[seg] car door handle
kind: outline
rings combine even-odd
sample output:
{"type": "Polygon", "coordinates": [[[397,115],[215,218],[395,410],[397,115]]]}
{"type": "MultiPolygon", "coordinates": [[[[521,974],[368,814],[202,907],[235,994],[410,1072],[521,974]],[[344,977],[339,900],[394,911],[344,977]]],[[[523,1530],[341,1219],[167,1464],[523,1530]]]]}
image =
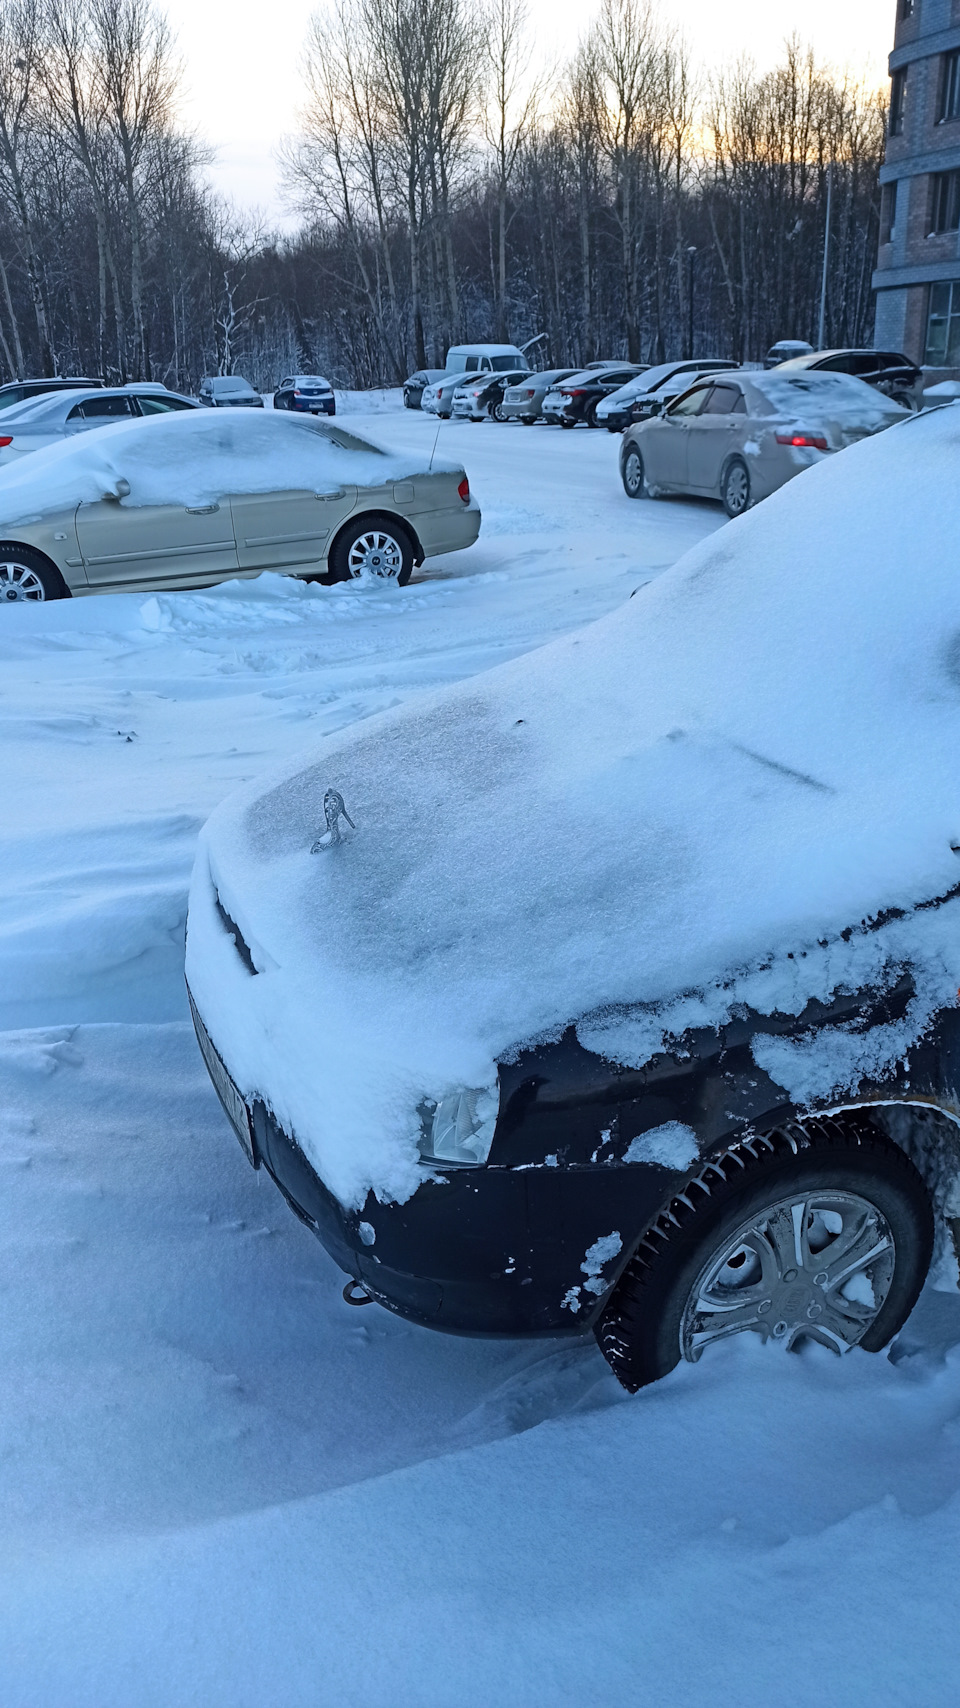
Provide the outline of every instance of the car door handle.
{"type": "Polygon", "coordinates": [[[315,497],[319,502],[334,501],[345,498],[346,494],[344,489],[340,489],[336,491],[323,493],[315,493],[315,497]]]}
{"type": "Polygon", "coordinates": [[[186,507],[186,513],[196,515],[208,514],[218,512],[220,508],[219,503],[213,503],[204,506],[192,507],[186,507]]]}

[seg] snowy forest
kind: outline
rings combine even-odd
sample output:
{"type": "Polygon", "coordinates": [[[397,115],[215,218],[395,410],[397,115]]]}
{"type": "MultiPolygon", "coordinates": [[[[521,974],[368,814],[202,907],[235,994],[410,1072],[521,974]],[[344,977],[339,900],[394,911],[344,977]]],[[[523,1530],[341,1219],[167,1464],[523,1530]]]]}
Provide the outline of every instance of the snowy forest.
{"type": "Polygon", "coordinates": [[[463,338],[523,341],[543,333],[536,359],[546,364],[614,357],[651,361],[692,353],[755,360],[776,337],[816,338],[829,180],[832,210],[826,312],[827,345],[870,342],[884,124],[882,95],[818,64],[799,41],[786,42],[780,66],[761,75],[748,63],[701,67],[651,0],[605,0],[571,62],[543,67],[519,0],[336,0],[316,15],[302,56],[300,118],[277,163],[295,226],[278,235],[260,215],[225,204],[206,184],[207,150],[179,119],[185,72],[163,13],[147,0],[0,0],[0,363],[4,377],[69,372],[194,387],[202,373],[239,371],[266,389],[288,368],[323,372],[340,385],[395,384],[417,365],[441,366],[448,344],[463,338]]]}

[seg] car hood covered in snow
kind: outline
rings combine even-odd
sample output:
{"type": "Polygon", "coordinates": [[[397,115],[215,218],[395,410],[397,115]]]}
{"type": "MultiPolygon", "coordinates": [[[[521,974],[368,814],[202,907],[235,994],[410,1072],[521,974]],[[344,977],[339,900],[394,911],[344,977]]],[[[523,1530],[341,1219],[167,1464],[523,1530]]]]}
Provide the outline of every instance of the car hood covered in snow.
{"type": "MultiPolygon", "coordinates": [[[[797,1014],[811,997],[913,967],[918,988],[904,1028],[868,1045],[898,1054],[960,983],[960,902],[911,915],[909,909],[958,885],[960,824],[960,409],[949,407],[866,442],[810,471],[699,547],[610,616],[530,655],[331,737],[287,773],[249,786],[223,803],[207,824],[195,873],[187,951],[188,978],[215,1042],[245,1094],[263,1096],[344,1204],[359,1204],[368,1188],[401,1198],[417,1187],[418,1103],[456,1088],[494,1084],[498,1056],[575,1022],[584,1044],[618,1060],[641,1062],[687,1024],[719,1024],[737,1003],[797,1014]],[[324,828],[324,793],[338,790],[355,825],[338,845],[310,852],[324,828]],[[214,893],[249,945],[258,976],[247,973],[213,906],[214,893]],[[845,929],[890,907],[909,911],[884,929],[841,937],[845,929]]],[[[866,1071],[854,1039],[845,1062],[801,1055],[769,1069],[796,1097],[814,1098],[866,1071]]]]}

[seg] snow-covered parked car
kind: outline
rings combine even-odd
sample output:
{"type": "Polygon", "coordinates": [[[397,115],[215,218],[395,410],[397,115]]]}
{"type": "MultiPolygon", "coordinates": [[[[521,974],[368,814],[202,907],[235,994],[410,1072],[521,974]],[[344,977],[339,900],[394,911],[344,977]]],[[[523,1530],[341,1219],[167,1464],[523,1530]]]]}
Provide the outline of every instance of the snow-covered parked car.
{"type": "Polygon", "coordinates": [[[620,446],[620,472],[624,490],[631,499],[676,494],[719,498],[729,516],[736,517],[804,470],[828,456],[909,417],[910,411],[862,381],[847,374],[777,368],[771,371],[733,370],[696,383],[654,417],[627,428],[620,446]]]}
{"type": "Polygon", "coordinates": [[[205,376],[201,381],[198,391],[200,405],[215,408],[264,408],[263,398],[244,377],[236,375],[226,376],[205,376]]]}
{"type": "Polygon", "coordinates": [[[202,832],[191,892],[185,964],[201,1050],[249,1161],[267,1170],[349,1277],[353,1298],[372,1298],[420,1324],[466,1332],[573,1335],[592,1329],[619,1379],[633,1389],[741,1330],[791,1348],[808,1338],[834,1349],[883,1347],[907,1318],[934,1257],[938,1285],[956,1284],[960,1204],[960,586],[953,547],[960,528],[960,408],[945,407],[854,447],[702,544],[611,615],[538,651],[330,736],[304,757],[225,800],[202,832]]]}
{"type": "Polygon", "coordinates": [[[665,363],[646,370],[609,395],[602,398],[596,409],[597,422],[612,432],[620,432],[632,422],[659,414],[663,407],[703,375],[736,368],[738,364],[729,359],[703,360],[665,363]]]}
{"type": "Polygon", "coordinates": [[[437,381],[425,387],[422,392],[420,406],[422,411],[433,414],[448,420],[452,412],[454,396],[457,387],[469,377],[464,370],[457,372],[444,372],[437,381]]]}
{"type": "Polygon", "coordinates": [[[455,389],[452,407],[452,418],[479,422],[489,419],[500,422],[506,419],[503,410],[503,400],[506,387],[525,377],[530,372],[526,367],[497,373],[486,372],[470,375],[455,389]]]}
{"type": "Polygon", "coordinates": [[[0,602],[49,599],[103,591],[195,587],[272,570],[329,583],[368,575],[404,583],[423,558],[468,547],[479,535],[480,515],[462,466],[428,459],[425,452],[398,456],[332,423],[286,413],[221,415],[198,410],[118,423],[36,452],[0,472],[0,602]]]}

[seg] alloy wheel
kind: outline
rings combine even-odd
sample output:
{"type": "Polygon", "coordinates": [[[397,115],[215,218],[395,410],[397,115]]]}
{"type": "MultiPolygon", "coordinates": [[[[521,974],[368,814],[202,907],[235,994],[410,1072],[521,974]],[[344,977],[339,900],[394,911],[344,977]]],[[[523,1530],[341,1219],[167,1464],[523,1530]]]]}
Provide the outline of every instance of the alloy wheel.
{"type": "Polygon", "coordinates": [[[403,568],[403,554],[401,546],[393,536],[381,529],[371,529],[357,537],[352,543],[347,556],[348,575],[355,579],[365,574],[371,574],[386,579],[397,577],[403,568]]]}
{"type": "Polygon", "coordinates": [[[45,600],[47,596],[43,581],[34,569],[14,561],[0,562],[0,602],[40,602],[45,600]]]}
{"type": "Polygon", "coordinates": [[[893,1280],[896,1258],[893,1235],[885,1217],[868,1200],[850,1192],[827,1190],[814,1194],[796,1194],[781,1199],[745,1220],[708,1260],[692,1288],[680,1324],[680,1353],[685,1360],[697,1362],[705,1347],[738,1332],[751,1331],[791,1349],[800,1339],[814,1339],[840,1353],[858,1344],[882,1310],[893,1280]]]}

